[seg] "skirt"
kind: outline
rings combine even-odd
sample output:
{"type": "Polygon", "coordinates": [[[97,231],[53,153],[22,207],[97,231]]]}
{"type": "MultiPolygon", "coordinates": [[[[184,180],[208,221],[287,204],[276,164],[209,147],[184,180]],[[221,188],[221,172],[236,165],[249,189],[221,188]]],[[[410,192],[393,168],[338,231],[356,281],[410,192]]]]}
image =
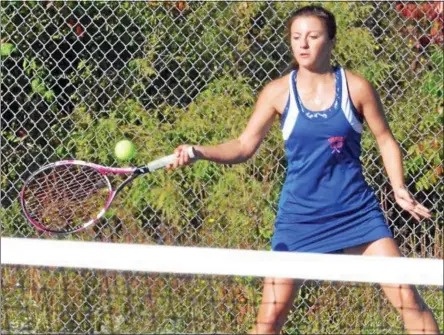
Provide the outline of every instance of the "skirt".
{"type": "Polygon", "coordinates": [[[319,253],[341,253],[344,249],[357,246],[366,243],[393,236],[381,212],[375,210],[374,216],[368,215],[359,218],[355,217],[348,221],[343,218],[339,220],[332,219],[327,222],[293,223],[283,222],[276,222],[274,232],[272,239],[272,251],[287,251],[319,253]]]}

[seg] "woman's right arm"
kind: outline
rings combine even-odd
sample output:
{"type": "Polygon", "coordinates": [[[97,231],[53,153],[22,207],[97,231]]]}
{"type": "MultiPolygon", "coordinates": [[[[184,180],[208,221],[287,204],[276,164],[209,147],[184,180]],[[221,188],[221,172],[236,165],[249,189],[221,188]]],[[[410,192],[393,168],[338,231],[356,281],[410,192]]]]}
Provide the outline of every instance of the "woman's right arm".
{"type": "MultiPolygon", "coordinates": [[[[233,164],[245,162],[255,153],[271,126],[277,113],[273,103],[275,97],[276,99],[276,83],[270,82],[260,93],[254,108],[254,111],[241,135],[237,138],[217,145],[209,146],[194,145],[193,147],[196,159],[202,159],[211,161],[222,164],[233,164]]],[[[174,168],[191,163],[186,150],[190,145],[181,145],[175,149],[175,153],[178,155],[178,159],[173,166],[174,168]]]]}

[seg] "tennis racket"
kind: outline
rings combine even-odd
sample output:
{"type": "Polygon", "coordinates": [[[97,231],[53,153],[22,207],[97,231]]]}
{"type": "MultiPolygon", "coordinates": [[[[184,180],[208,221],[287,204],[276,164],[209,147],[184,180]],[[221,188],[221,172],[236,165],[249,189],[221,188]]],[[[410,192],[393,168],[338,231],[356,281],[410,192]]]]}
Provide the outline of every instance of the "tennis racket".
{"type": "MultiPolygon", "coordinates": [[[[178,156],[174,154],[153,161],[142,167],[130,168],[113,168],[78,160],[67,160],[55,162],[42,167],[31,175],[26,181],[20,193],[20,201],[23,212],[28,221],[39,230],[51,233],[71,233],[80,231],[92,225],[100,219],[110,207],[113,200],[122,189],[136,178],[142,175],[147,174],[174,163],[178,156]],[[113,188],[109,179],[110,175],[129,175],[118,187],[113,188]]],[[[195,156],[192,147],[188,147],[187,153],[192,160],[195,156]]]]}

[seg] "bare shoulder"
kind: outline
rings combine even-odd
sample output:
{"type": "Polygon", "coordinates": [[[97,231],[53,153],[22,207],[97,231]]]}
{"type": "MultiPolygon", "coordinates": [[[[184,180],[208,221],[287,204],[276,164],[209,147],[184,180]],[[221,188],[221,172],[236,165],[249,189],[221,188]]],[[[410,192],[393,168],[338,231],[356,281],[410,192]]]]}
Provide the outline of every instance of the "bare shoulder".
{"type": "Polygon", "coordinates": [[[289,94],[289,74],[283,76],[273,80],[264,86],[260,94],[259,99],[263,102],[268,103],[275,109],[277,113],[281,114],[285,108],[289,94]]]}
{"type": "Polygon", "coordinates": [[[345,71],[349,88],[349,91],[356,91],[357,94],[363,90],[366,91],[363,93],[368,93],[373,90],[373,88],[370,82],[366,79],[360,75],[357,74],[349,71],[345,71]]]}
{"type": "Polygon", "coordinates": [[[358,110],[360,112],[362,112],[362,106],[369,98],[371,99],[375,97],[376,92],[371,84],[368,80],[361,76],[355,73],[346,70],[345,72],[347,80],[348,88],[351,99],[354,105],[358,110]]]}

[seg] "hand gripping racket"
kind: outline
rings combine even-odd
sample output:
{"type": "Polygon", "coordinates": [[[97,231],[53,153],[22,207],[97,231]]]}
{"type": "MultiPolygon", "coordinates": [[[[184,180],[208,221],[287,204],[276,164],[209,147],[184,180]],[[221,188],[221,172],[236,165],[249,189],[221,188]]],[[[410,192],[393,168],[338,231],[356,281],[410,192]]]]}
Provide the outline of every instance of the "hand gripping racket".
{"type": "MultiPolygon", "coordinates": [[[[77,160],[66,160],[48,164],[32,174],[26,181],[20,193],[20,199],[23,212],[28,221],[38,229],[49,233],[70,233],[80,231],[92,225],[103,216],[118,193],[128,184],[138,177],[174,163],[178,156],[174,154],[153,161],[144,166],[135,168],[114,168],[77,160]],[[110,175],[129,175],[126,179],[114,189],[108,177],[110,175]]],[[[191,146],[187,151],[190,158],[196,157],[191,146]]]]}

